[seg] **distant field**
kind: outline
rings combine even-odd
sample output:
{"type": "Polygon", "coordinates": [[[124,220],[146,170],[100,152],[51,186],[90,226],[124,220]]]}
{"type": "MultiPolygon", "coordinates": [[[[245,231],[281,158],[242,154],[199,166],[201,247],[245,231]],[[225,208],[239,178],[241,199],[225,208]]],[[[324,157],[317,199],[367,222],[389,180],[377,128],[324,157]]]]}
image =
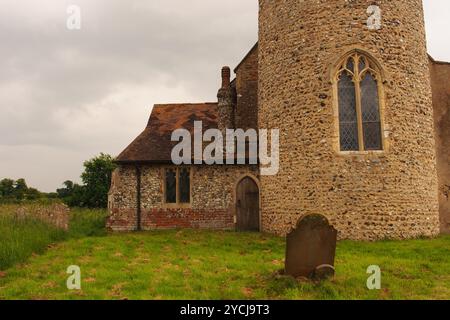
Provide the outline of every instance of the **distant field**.
{"type": "Polygon", "coordinates": [[[161,231],[142,233],[118,234],[99,237],[82,237],[83,232],[79,232],[79,236],[57,244],[42,255],[33,257],[25,264],[8,269],[0,280],[0,299],[226,299],[450,299],[450,236],[431,240],[389,241],[370,243],[343,241],[338,244],[336,265],[337,273],[335,279],[318,284],[310,282],[300,282],[291,278],[277,275],[277,271],[283,268],[284,250],[284,239],[264,234],[183,230],[185,231],[161,231]],[[82,291],[69,291],[66,287],[66,270],[69,265],[81,266],[82,291]],[[367,275],[366,270],[369,265],[379,265],[382,270],[382,290],[369,291],[366,286],[367,275]]]}

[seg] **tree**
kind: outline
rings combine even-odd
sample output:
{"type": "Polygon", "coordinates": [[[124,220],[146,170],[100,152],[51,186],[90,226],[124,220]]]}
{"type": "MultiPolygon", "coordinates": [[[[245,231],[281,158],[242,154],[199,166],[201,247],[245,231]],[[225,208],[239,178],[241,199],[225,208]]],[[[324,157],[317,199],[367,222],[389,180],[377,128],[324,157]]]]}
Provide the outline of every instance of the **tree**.
{"type": "Polygon", "coordinates": [[[67,190],[72,191],[74,187],[74,185],[73,181],[68,180],[63,183],[63,184],[66,188],[67,190]]]}
{"type": "Polygon", "coordinates": [[[67,205],[71,207],[84,207],[88,206],[88,202],[86,200],[86,194],[85,190],[86,190],[85,186],[81,186],[78,184],[74,184],[73,189],[71,195],[64,200],[67,205]]]}
{"type": "Polygon", "coordinates": [[[0,181],[0,198],[2,203],[8,203],[13,202],[13,203],[25,201],[33,201],[41,199],[42,197],[46,197],[46,193],[41,193],[38,189],[29,187],[23,178],[16,181],[9,179],[4,179],[0,181]]]}
{"type": "Polygon", "coordinates": [[[57,197],[66,203],[69,207],[82,207],[86,206],[85,195],[85,190],[84,186],[80,186],[79,184],[76,184],[69,180],[63,182],[64,188],[57,189],[57,197]]]}
{"type": "Polygon", "coordinates": [[[85,169],[81,176],[83,182],[85,207],[105,208],[107,207],[108,193],[110,186],[112,173],[116,167],[113,161],[113,157],[109,155],[101,153],[100,155],[84,162],[85,169]]]}
{"type": "Polygon", "coordinates": [[[9,198],[13,197],[14,193],[14,180],[10,179],[4,179],[0,181],[0,196],[1,196],[5,198],[9,198]]]}
{"type": "Polygon", "coordinates": [[[25,197],[27,193],[28,189],[25,179],[21,178],[23,179],[19,179],[15,182],[14,189],[14,193],[17,200],[23,200],[25,197]]]}
{"type": "Polygon", "coordinates": [[[73,207],[107,208],[108,192],[110,187],[112,174],[116,167],[112,156],[102,153],[101,154],[91,159],[84,162],[84,171],[81,176],[83,185],[80,185],[68,180],[63,183],[64,188],[57,189],[58,198],[64,201],[68,206],[73,207]]]}
{"type": "Polygon", "coordinates": [[[59,189],[57,189],[57,193],[59,198],[63,199],[71,196],[73,192],[74,187],[74,183],[72,181],[68,180],[63,183],[63,185],[66,187],[59,189]]]}
{"type": "Polygon", "coordinates": [[[29,200],[33,201],[34,200],[39,200],[37,199],[41,198],[41,194],[37,189],[33,188],[28,188],[26,195],[26,199],[29,200]]]}

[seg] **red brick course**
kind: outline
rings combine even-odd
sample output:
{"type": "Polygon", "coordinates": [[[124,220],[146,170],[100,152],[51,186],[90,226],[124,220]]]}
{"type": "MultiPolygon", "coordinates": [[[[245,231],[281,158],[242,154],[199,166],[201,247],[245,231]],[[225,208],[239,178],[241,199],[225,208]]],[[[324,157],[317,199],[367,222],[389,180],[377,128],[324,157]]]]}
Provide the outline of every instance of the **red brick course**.
{"type": "MultiPolygon", "coordinates": [[[[234,228],[234,224],[233,213],[225,210],[196,210],[185,208],[177,209],[159,209],[143,210],[141,213],[141,226],[142,230],[168,229],[181,228],[204,229],[226,230],[234,228]]],[[[137,219],[135,210],[121,210],[120,213],[117,209],[112,211],[112,214],[106,223],[109,230],[118,231],[131,231],[137,229],[137,219]]]]}

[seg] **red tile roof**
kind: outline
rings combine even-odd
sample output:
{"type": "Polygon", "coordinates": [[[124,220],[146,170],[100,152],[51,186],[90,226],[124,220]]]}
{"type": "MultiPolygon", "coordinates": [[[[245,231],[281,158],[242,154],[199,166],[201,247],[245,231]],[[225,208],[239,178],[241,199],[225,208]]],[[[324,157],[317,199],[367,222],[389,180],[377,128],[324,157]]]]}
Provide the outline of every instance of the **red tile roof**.
{"type": "Polygon", "coordinates": [[[155,105],[152,112],[146,128],[115,160],[119,163],[133,163],[137,162],[146,163],[164,163],[171,162],[171,154],[172,148],[179,142],[172,142],[171,139],[172,132],[177,129],[188,129],[193,137],[194,121],[202,121],[203,126],[203,130],[217,128],[218,114],[217,107],[217,103],[199,103],[197,104],[165,104],[155,105]]]}

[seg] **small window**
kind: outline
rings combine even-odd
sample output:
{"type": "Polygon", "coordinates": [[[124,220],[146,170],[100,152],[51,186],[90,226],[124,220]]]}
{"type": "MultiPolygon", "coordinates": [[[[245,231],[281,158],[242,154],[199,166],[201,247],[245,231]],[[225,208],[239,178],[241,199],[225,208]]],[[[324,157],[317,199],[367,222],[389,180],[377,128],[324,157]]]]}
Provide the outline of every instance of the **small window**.
{"type": "Polygon", "coordinates": [[[186,168],[182,168],[179,172],[179,197],[180,203],[190,203],[190,170],[186,168]]]}
{"type": "Polygon", "coordinates": [[[346,57],[341,63],[336,76],[338,99],[339,125],[340,151],[366,151],[383,150],[381,118],[380,113],[380,74],[379,70],[374,62],[366,56],[358,52],[354,52],[346,57]]]}
{"type": "Polygon", "coordinates": [[[166,203],[175,203],[177,202],[176,191],[176,170],[174,169],[168,169],[166,170],[165,181],[165,198],[166,203]]]}
{"type": "Polygon", "coordinates": [[[191,200],[191,183],[190,168],[166,168],[164,176],[165,176],[165,189],[164,187],[165,194],[164,196],[166,204],[190,204],[191,200]]]}
{"type": "Polygon", "coordinates": [[[342,151],[346,151],[359,150],[358,131],[358,127],[356,105],[355,86],[350,75],[344,72],[341,76],[339,83],[339,110],[340,132],[340,142],[342,151]]]}
{"type": "Polygon", "coordinates": [[[366,150],[382,150],[381,139],[381,128],[379,104],[378,89],[377,83],[372,74],[366,73],[361,82],[361,104],[362,114],[363,136],[366,150]]]}

